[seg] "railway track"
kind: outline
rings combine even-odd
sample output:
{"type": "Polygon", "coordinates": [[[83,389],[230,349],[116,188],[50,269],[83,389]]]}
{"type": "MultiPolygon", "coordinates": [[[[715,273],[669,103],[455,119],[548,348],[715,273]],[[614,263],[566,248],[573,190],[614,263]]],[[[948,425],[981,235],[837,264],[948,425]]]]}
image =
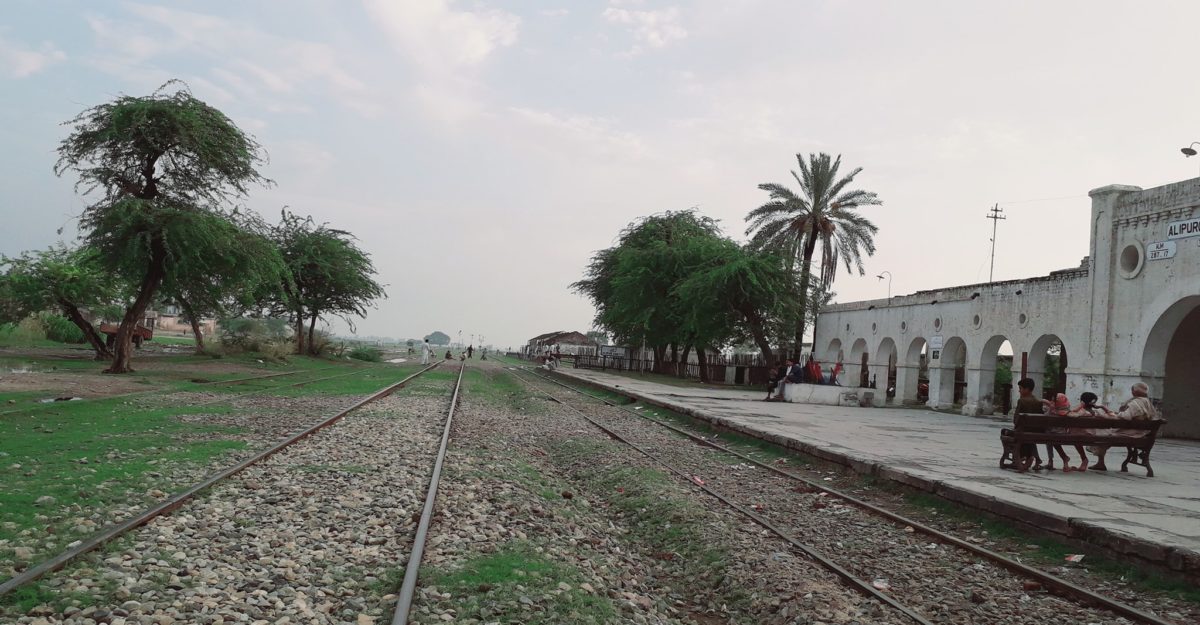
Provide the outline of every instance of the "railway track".
{"type": "Polygon", "coordinates": [[[1070,617],[1084,623],[1115,622],[1117,616],[1147,625],[1173,625],[1159,617],[911,519],[879,507],[811,479],[728,448],[708,438],[633,410],[523,367],[518,376],[528,387],[575,413],[612,438],[626,444],[676,476],[748,518],[838,576],[846,584],[892,608],[911,623],[996,622],[1001,615],[1011,617],[1029,612],[1030,602],[1053,602],[1052,610],[1080,612],[1070,617]],[[586,399],[583,409],[537,385],[554,384],[586,399]],[[677,444],[679,435],[707,449],[705,454],[677,444]],[[1023,582],[1046,589],[1050,593],[1022,592],[1023,582]],[[946,603],[944,589],[954,589],[960,601],[946,603]]]}
{"type": "MultiPolygon", "coordinates": [[[[107,526],[80,543],[34,565],[0,584],[0,598],[60,569],[75,560],[123,536],[153,520],[168,514],[195,500],[198,495],[255,465],[260,465],[265,460],[339,421],[348,415],[391,394],[442,363],[436,362],[400,380],[387,385],[329,416],[323,418],[300,431],[236,464],[209,475],[202,480],[168,497],[161,502],[123,522],[107,526]]],[[[377,368],[369,367],[361,370],[260,389],[252,392],[264,392],[290,386],[299,386],[359,373],[377,368]]],[[[257,376],[251,379],[282,376],[276,374],[272,376],[257,376]]],[[[227,401],[225,397],[216,401],[227,401]]],[[[458,394],[455,387],[455,401],[458,394]]]]}

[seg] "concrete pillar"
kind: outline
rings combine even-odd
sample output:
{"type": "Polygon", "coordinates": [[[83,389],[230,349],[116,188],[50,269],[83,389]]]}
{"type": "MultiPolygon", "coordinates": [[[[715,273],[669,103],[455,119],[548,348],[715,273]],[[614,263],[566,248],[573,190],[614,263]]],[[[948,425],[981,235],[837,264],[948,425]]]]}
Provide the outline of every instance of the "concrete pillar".
{"type": "Polygon", "coordinates": [[[871,365],[870,370],[870,374],[876,381],[874,404],[878,406],[886,405],[887,401],[886,393],[889,368],[889,363],[885,362],[884,363],[871,365]]]}
{"type": "Polygon", "coordinates": [[[1092,202],[1091,219],[1091,246],[1089,258],[1089,276],[1091,299],[1087,353],[1070,354],[1075,364],[1096,369],[1107,369],[1107,342],[1110,335],[1109,318],[1111,293],[1115,260],[1113,229],[1117,205],[1121,197],[1127,193],[1141,191],[1140,187],[1125,185],[1109,185],[1088,192],[1092,202]]]}
{"type": "Polygon", "coordinates": [[[915,403],[918,395],[919,371],[919,365],[898,365],[897,369],[896,396],[896,403],[902,404],[907,403],[915,403]]]}
{"type": "Polygon", "coordinates": [[[941,366],[942,360],[938,358],[929,369],[929,396],[928,405],[934,408],[943,409],[952,407],[954,402],[955,365],[949,364],[945,367],[941,366]]]}
{"type": "Polygon", "coordinates": [[[965,372],[966,390],[963,407],[963,414],[970,416],[990,415],[994,407],[994,385],[995,373],[994,369],[968,368],[965,372]]]}

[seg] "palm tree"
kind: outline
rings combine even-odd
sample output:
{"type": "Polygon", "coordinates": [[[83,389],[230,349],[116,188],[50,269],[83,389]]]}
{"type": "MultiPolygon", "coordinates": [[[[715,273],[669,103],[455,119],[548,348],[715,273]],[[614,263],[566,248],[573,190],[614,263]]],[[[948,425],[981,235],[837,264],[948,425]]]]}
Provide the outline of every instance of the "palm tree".
{"type": "Polygon", "coordinates": [[[812,259],[819,244],[821,248],[819,285],[827,290],[836,277],[838,260],[842,261],[848,271],[855,269],[864,276],[863,255],[872,256],[875,250],[873,236],[879,228],[855,211],[856,207],[883,204],[874,192],[847,188],[862,169],[857,168],[839,179],[840,155],[835,159],[824,153],[809,155],[808,162],[798,153],[799,174],[791,172],[800,187],[798,193],[780,184],[770,183],[760,184],[759,188],[769,193],[770,201],[747,214],[746,220],[749,224],[746,234],[751,237],[751,244],[757,248],[778,250],[787,261],[789,270],[794,271],[799,260],[800,299],[794,338],[794,357],[801,357],[810,288],[812,259]]]}

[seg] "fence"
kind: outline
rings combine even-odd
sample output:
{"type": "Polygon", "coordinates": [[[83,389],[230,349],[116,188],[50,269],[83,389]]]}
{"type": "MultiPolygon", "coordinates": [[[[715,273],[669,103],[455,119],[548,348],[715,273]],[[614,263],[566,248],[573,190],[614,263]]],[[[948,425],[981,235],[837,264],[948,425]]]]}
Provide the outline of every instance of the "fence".
{"type": "MultiPolygon", "coordinates": [[[[770,376],[770,368],[765,366],[728,364],[719,361],[706,365],[709,382],[716,384],[743,385],[766,385],[770,376]]],[[[577,355],[574,360],[575,368],[623,371],[636,371],[655,372],[655,363],[653,359],[630,358],[611,356],[599,356],[577,355]]],[[[697,363],[677,363],[665,362],[657,373],[699,380],[701,364],[697,363]]]]}

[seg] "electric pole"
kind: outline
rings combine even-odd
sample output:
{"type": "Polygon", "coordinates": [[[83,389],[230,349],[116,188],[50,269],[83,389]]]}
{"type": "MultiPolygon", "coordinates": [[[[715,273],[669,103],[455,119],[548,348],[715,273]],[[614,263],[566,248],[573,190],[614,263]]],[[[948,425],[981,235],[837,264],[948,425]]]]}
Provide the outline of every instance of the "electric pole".
{"type": "Polygon", "coordinates": [[[1003,210],[996,204],[989,212],[986,218],[993,220],[993,235],[991,239],[991,258],[989,272],[989,283],[993,282],[995,249],[998,221],[1006,219],[1002,214],[1003,210]]]}

